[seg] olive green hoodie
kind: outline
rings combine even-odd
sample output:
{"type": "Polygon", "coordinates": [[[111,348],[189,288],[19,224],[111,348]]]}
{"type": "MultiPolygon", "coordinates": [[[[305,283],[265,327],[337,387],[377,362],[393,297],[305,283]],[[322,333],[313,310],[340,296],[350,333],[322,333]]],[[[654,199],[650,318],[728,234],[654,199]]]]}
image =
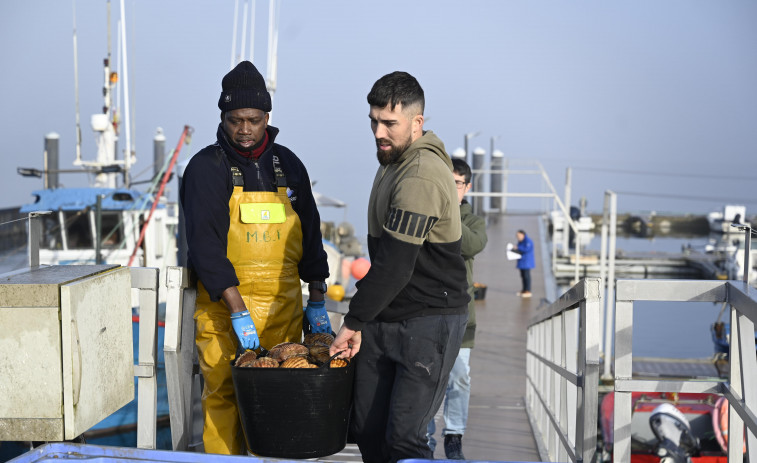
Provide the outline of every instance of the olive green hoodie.
{"type": "Polygon", "coordinates": [[[350,329],[359,330],[372,319],[393,322],[426,315],[466,313],[468,300],[466,270],[461,253],[461,220],[451,162],[440,139],[430,131],[426,131],[394,163],[379,167],[370,196],[368,212],[368,245],[371,262],[370,272],[358,283],[358,291],[352,299],[344,322],[350,329]]]}
{"type": "Polygon", "coordinates": [[[475,302],[473,297],[475,289],[473,285],[473,266],[474,256],[482,251],[485,247],[488,240],[486,232],[486,221],[482,218],[472,213],[472,206],[464,199],[460,205],[460,210],[462,225],[462,235],[461,254],[465,261],[467,276],[468,288],[468,292],[471,298],[468,307],[469,310],[468,321],[461,348],[474,348],[474,342],[476,325],[475,312],[475,302]]]}

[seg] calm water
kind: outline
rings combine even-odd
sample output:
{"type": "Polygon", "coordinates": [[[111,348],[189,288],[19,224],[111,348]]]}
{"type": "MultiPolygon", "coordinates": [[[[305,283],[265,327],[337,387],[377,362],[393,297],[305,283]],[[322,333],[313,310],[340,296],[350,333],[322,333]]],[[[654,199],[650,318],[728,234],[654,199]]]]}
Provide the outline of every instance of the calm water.
{"type": "MultiPolygon", "coordinates": [[[[633,346],[633,355],[641,357],[698,358],[712,357],[714,350],[709,330],[711,324],[716,321],[721,309],[721,304],[698,302],[663,302],[644,301],[634,303],[633,346]]],[[[673,253],[681,252],[682,248],[689,246],[694,250],[702,251],[711,238],[705,236],[692,238],[617,238],[616,249],[628,252],[650,252],[673,253]]],[[[589,243],[585,249],[598,252],[601,245],[598,234],[589,243]]],[[[724,321],[728,320],[729,315],[727,309],[723,316],[724,321]]]]}

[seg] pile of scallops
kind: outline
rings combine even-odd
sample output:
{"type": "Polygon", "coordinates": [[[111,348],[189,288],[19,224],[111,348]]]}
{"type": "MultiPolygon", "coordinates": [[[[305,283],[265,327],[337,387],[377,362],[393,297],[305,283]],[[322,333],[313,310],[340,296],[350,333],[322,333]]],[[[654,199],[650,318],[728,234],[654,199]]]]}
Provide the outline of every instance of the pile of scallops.
{"type": "Polygon", "coordinates": [[[329,348],[334,340],[333,335],[326,333],[312,333],[305,336],[302,343],[288,342],[281,343],[273,347],[265,355],[258,355],[253,350],[248,350],[237,358],[234,365],[243,368],[316,368],[326,363],[330,363],[330,368],[339,368],[348,366],[348,360],[338,358],[330,359],[329,348]]]}

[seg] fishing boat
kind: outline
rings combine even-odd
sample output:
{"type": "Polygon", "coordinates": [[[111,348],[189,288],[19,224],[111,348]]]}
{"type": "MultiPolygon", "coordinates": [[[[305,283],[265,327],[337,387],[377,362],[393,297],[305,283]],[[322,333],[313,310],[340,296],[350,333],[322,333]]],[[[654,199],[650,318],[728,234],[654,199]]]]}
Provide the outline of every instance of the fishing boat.
{"type": "MultiPolygon", "coordinates": [[[[144,191],[137,190],[130,174],[136,159],[131,148],[128,126],[124,127],[126,142],[121,156],[117,152],[117,143],[122,134],[119,121],[129,122],[128,113],[122,120],[112,98],[121,84],[126,95],[126,70],[113,70],[108,57],[104,62],[103,103],[102,111],[91,117],[97,150],[92,160],[86,160],[81,154],[81,142],[77,143],[73,170],[58,170],[57,136],[47,136],[43,169],[18,168],[20,175],[43,178],[44,188],[32,192],[33,201],[20,207],[20,213],[41,216],[40,243],[29,243],[30,249],[37,247],[40,265],[76,265],[99,264],[159,268],[160,288],[165,288],[166,268],[179,265],[181,253],[180,207],[164,195],[165,187],[173,178],[174,166],[181,176],[177,161],[181,148],[191,135],[192,129],[186,126],[180,135],[177,147],[166,157],[164,153],[165,137],[160,129],[154,140],[155,154],[153,175],[144,191]],[[73,188],[58,186],[58,172],[87,174],[91,181],[88,187],[73,188]]],[[[327,285],[348,285],[352,260],[362,255],[362,247],[354,235],[354,229],[350,224],[322,221],[321,228],[330,271],[327,285]]],[[[137,447],[137,397],[131,402],[84,433],[83,440],[100,445],[137,447]]],[[[157,449],[171,449],[169,405],[163,347],[166,291],[159,291],[157,343],[157,449]]],[[[135,365],[138,357],[140,319],[138,297],[133,292],[132,327],[135,365]]],[[[344,201],[314,192],[318,208],[346,208],[344,201]]],[[[269,70],[268,84],[275,89],[275,69],[269,70]]],[[[303,293],[307,297],[307,285],[303,283],[303,293]]]]}
{"type": "Polygon", "coordinates": [[[749,226],[750,224],[746,220],[746,207],[742,205],[729,204],[724,206],[722,210],[708,213],[707,217],[708,223],[712,232],[721,233],[734,233],[738,231],[732,227],[732,224],[749,226]]]}
{"type": "MultiPolygon", "coordinates": [[[[43,178],[44,188],[32,192],[33,201],[20,207],[20,213],[41,216],[40,243],[31,243],[33,234],[29,233],[29,249],[38,249],[39,265],[71,265],[116,264],[121,266],[152,267],[159,269],[160,286],[165,286],[165,268],[178,265],[177,241],[179,210],[178,203],[168,201],[164,193],[182,146],[193,130],[187,126],[181,133],[178,146],[168,158],[164,154],[165,139],[160,128],[155,138],[155,165],[152,179],[147,182],[149,186],[143,191],[135,189],[130,169],[136,161],[129,136],[128,88],[126,67],[117,70],[111,67],[110,50],[103,62],[103,110],[90,117],[97,149],[91,160],[82,156],[81,139],[77,141],[74,169],[58,170],[58,135],[47,135],[43,163],[44,169],[18,168],[20,175],[43,178]],[[90,179],[89,186],[76,188],[63,187],[58,184],[59,172],[85,174],[90,179]],[[114,103],[119,83],[125,95],[125,126],[121,132],[119,109],[114,103]],[[123,134],[125,139],[122,156],[117,154],[117,143],[123,134]]],[[[84,433],[84,440],[99,444],[135,447],[137,442],[137,397],[132,401],[84,433]]],[[[158,448],[170,448],[170,431],[168,427],[168,403],[162,347],[158,352],[157,367],[158,397],[158,448]]],[[[132,326],[134,358],[137,365],[140,320],[138,295],[132,291],[132,326]]],[[[162,324],[164,304],[159,310],[158,341],[162,343],[164,331],[162,324]]],[[[163,303],[166,295],[158,292],[163,303]]],[[[77,103],[77,134],[79,116],[77,103]]],[[[118,41],[125,43],[123,34],[118,41]]]]}

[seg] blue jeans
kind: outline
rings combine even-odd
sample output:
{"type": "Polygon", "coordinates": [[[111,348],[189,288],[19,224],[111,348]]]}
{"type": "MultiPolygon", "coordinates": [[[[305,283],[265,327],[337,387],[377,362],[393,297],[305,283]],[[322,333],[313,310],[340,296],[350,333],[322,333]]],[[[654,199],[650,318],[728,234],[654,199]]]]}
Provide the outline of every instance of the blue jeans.
{"type": "Polygon", "coordinates": [[[356,357],[353,412],[351,426],[352,433],[366,463],[386,463],[410,458],[433,459],[433,454],[428,447],[426,433],[428,423],[443,401],[450,370],[454,365],[466,326],[467,314],[455,315],[429,315],[398,322],[371,321],[363,328],[361,349],[356,357]]]}
{"type": "MultiPolygon", "coordinates": [[[[464,435],[467,425],[470,394],[470,360],[471,348],[461,348],[459,352],[449,377],[443,409],[444,427],[442,430],[442,436],[453,434],[464,435]]],[[[435,451],[436,441],[433,436],[436,430],[435,421],[433,418],[428,425],[429,446],[432,451],[435,451]]]]}

